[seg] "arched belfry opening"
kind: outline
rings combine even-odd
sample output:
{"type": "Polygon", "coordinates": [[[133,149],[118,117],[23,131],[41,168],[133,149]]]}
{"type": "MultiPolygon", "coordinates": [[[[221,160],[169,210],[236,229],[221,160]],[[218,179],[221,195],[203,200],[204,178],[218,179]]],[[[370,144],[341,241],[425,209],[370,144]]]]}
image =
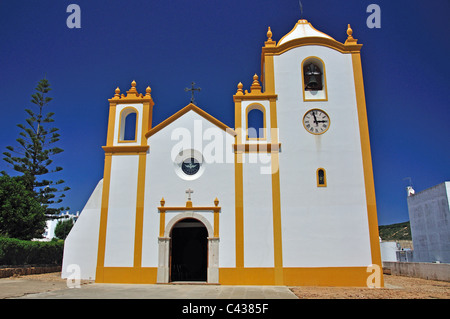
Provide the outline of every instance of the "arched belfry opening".
{"type": "Polygon", "coordinates": [[[179,221],[172,227],[171,234],[170,265],[170,282],[183,281],[207,281],[208,253],[208,231],[204,224],[200,221],[194,218],[186,218],[179,221]]]}

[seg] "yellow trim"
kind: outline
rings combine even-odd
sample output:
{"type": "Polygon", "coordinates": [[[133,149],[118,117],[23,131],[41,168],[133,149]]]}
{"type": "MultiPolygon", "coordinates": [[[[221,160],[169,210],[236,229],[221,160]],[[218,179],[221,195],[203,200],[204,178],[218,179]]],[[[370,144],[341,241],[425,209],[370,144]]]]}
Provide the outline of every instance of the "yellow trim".
{"type": "Polygon", "coordinates": [[[134,268],[141,268],[142,256],[142,249],[143,227],[144,209],[145,187],[146,158],[146,154],[139,154],[138,175],[137,187],[136,208],[135,232],[134,253],[134,268]]]}
{"type": "Polygon", "coordinates": [[[323,134],[328,131],[331,125],[331,121],[330,117],[326,112],[321,109],[317,109],[317,108],[315,109],[311,109],[306,112],[303,117],[302,122],[303,125],[306,131],[307,131],[311,134],[315,135],[319,135],[323,134]],[[307,114],[311,112],[312,111],[319,111],[323,113],[327,116],[329,123],[327,128],[325,131],[318,133],[311,132],[305,125],[305,118],[307,114]]]}
{"type": "MultiPolygon", "coordinates": [[[[253,103],[249,105],[248,105],[245,112],[246,116],[245,115],[246,125],[246,140],[257,141],[266,140],[267,138],[266,114],[266,111],[263,105],[258,103],[253,103]],[[258,110],[262,112],[263,116],[263,137],[259,138],[250,138],[248,134],[248,128],[249,130],[248,123],[248,115],[251,110],[258,110]]],[[[258,136],[259,134],[261,132],[258,132],[258,136]]]]}
{"type": "MultiPolygon", "coordinates": [[[[157,267],[144,267],[140,268],[128,267],[106,267],[103,269],[104,275],[104,279],[101,283],[110,283],[133,284],[156,284],[157,280],[157,267]]],[[[96,283],[100,283],[99,282],[96,278],[96,283]]]]}
{"type": "Polygon", "coordinates": [[[268,153],[275,152],[279,152],[281,149],[281,143],[275,144],[257,143],[259,144],[235,144],[234,143],[233,148],[235,152],[237,151],[246,153],[261,152],[268,153]]]}
{"type": "Polygon", "coordinates": [[[161,211],[159,215],[160,215],[160,228],[159,237],[164,237],[165,229],[165,211],[161,211]]]}
{"type": "Polygon", "coordinates": [[[219,237],[219,212],[215,211],[214,214],[214,237],[217,238],[219,237]]]}
{"type": "Polygon", "coordinates": [[[303,101],[307,102],[320,101],[328,101],[327,83],[326,74],[326,70],[324,61],[320,58],[316,56],[309,56],[302,61],[301,65],[302,83],[302,87],[303,101]],[[311,59],[312,60],[316,59],[317,60],[321,63],[322,67],[323,81],[322,80],[323,89],[320,91],[324,91],[325,95],[325,98],[321,99],[306,99],[305,94],[305,88],[304,67],[304,63],[311,59]]]}
{"type": "Polygon", "coordinates": [[[141,153],[145,153],[148,151],[149,147],[148,145],[144,145],[142,146],[104,146],[102,147],[107,155],[112,155],[110,154],[119,155],[136,155],[141,153]]]}
{"type": "MultiPolygon", "coordinates": [[[[235,255],[236,267],[244,267],[244,220],[243,216],[244,212],[243,199],[243,155],[242,151],[235,151],[234,158],[235,164],[235,255]]],[[[235,98],[239,95],[234,95],[235,107],[235,128],[236,132],[235,139],[235,144],[241,144],[242,138],[242,100],[235,98]]]]}
{"type": "MultiPolygon", "coordinates": [[[[283,265],[282,246],[282,233],[281,210],[280,188],[279,163],[279,147],[278,150],[271,151],[272,188],[272,198],[273,220],[274,251],[275,283],[276,285],[280,285],[284,282],[282,269],[283,265]]],[[[277,112],[276,100],[270,101],[271,133],[271,143],[273,144],[279,145],[278,135],[277,112]]]]}
{"type": "Polygon", "coordinates": [[[235,134],[234,130],[230,128],[226,125],[206,112],[201,109],[195,105],[191,103],[156,126],[150,130],[145,134],[145,137],[148,138],[153,135],[179,118],[191,110],[195,112],[220,128],[232,135],[236,135],[235,134]]]}
{"type": "Polygon", "coordinates": [[[346,53],[360,52],[362,44],[353,44],[355,43],[347,44],[343,44],[333,39],[326,38],[320,37],[304,37],[289,41],[281,45],[277,45],[276,47],[263,47],[262,51],[264,55],[279,55],[284,53],[292,49],[303,46],[318,45],[328,47],[342,53],[346,53]]]}
{"type": "Polygon", "coordinates": [[[129,106],[122,109],[119,116],[118,138],[118,143],[136,143],[137,141],[138,136],[139,118],[139,111],[135,108],[131,106],[129,106]],[[135,128],[135,133],[134,140],[126,140],[124,139],[125,131],[125,122],[127,117],[133,113],[137,114],[136,115],[135,128]],[[122,130],[122,126],[123,128],[123,133],[122,130]],[[125,112],[126,114],[123,113],[125,112]]]}
{"type": "Polygon", "coordinates": [[[108,125],[107,138],[106,145],[108,146],[112,146],[114,142],[115,119],[116,115],[116,103],[111,102],[110,105],[109,112],[108,125]]]}
{"type": "MultiPolygon", "coordinates": [[[[361,147],[364,173],[365,189],[368,215],[371,250],[372,263],[382,267],[379,239],[377,215],[375,191],[370,143],[365,96],[360,53],[354,53],[352,56],[353,72],[355,84],[356,99],[361,140],[361,147]]],[[[381,276],[381,288],[384,284],[382,274],[381,276]]]]}
{"type": "Polygon", "coordinates": [[[103,279],[104,262],[105,256],[106,236],[107,222],[109,199],[110,184],[111,176],[111,172],[112,156],[107,154],[105,157],[105,162],[103,184],[102,196],[100,216],[99,235],[98,248],[97,259],[96,278],[96,282],[103,282],[104,278],[103,279]]]}
{"type": "Polygon", "coordinates": [[[318,168],[316,171],[317,187],[327,187],[327,183],[326,170],[323,168],[318,168]],[[320,184],[319,181],[319,171],[322,170],[324,174],[324,184],[320,184]]]}
{"type": "Polygon", "coordinates": [[[366,267],[328,267],[308,268],[284,267],[279,270],[281,272],[283,281],[280,283],[277,279],[277,273],[276,268],[219,268],[219,283],[222,285],[275,285],[298,286],[330,286],[367,287],[367,279],[369,275],[366,267]]]}

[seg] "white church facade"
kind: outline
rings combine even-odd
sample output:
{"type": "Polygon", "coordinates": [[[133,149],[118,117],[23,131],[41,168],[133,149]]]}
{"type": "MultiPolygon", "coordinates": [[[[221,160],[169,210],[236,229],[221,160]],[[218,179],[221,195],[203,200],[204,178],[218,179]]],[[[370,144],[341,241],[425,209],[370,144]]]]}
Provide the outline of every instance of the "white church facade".
{"type": "Polygon", "coordinates": [[[262,49],[261,76],[255,75],[249,91],[240,82],[234,96],[235,114],[235,128],[230,128],[192,103],[156,126],[152,125],[153,103],[150,86],[143,94],[137,93],[135,81],[125,95],[117,88],[110,104],[103,179],[97,185],[65,243],[62,277],[69,277],[68,265],[78,265],[83,279],[93,279],[101,283],[166,283],[182,281],[196,281],[227,285],[299,285],[366,286],[368,276],[367,267],[373,264],[381,266],[374,184],[360,54],[361,46],[353,36],[349,25],[347,42],[341,43],[317,30],[307,20],[299,20],[291,31],[278,42],[273,41],[270,29],[267,33],[268,39],[262,49]],[[252,128],[255,122],[260,123],[256,132],[252,128]]]}

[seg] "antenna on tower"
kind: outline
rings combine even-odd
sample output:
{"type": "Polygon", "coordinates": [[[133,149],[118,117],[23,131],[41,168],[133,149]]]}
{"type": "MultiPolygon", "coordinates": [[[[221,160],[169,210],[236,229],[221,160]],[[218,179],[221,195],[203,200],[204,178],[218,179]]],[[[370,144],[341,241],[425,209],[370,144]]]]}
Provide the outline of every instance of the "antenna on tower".
{"type": "Polygon", "coordinates": [[[303,19],[303,8],[301,0],[299,0],[299,4],[301,13],[301,19],[303,19]]]}

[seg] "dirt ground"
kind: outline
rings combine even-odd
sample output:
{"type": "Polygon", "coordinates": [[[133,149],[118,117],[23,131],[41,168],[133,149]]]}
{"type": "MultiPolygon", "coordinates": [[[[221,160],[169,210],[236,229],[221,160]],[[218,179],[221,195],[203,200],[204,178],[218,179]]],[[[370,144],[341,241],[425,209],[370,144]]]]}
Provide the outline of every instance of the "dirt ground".
{"type": "MultiPolygon", "coordinates": [[[[315,287],[289,287],[300,299],[450,299],[450,282],[428,280],[408,277],[389,275],[384,275],[385,288],[371,288],[315,287]]],[[[13,277],[0,279],[4,285],[10,283],[9,287],[20,290],[20,283],[33,282],[33,291],[16,291],[19,295],[63,289],[67,289],[65,279],[61,279],[60,273],[48,273],[46,274],[34,275],[13,277]]],[[[82,281],[81,285],[93,283],[88,281],[82,281]]],[[[10,297],[16,294],[9,290],[10,297]]],[[[0,292],[0,299],[4,298],[9,296],[3,296],[0,292]]],[[[30,285],[25,286],[30,288],[30,285]]]]}
{"type": "Polygon", "coordinates": [[[389,275],[384,274],[384,278],[385,288],[358,288],[326,287],[291,287],[291,290],[301,299],[450,299],[450,282],[428,280],[417,278],[389,275]]]}

